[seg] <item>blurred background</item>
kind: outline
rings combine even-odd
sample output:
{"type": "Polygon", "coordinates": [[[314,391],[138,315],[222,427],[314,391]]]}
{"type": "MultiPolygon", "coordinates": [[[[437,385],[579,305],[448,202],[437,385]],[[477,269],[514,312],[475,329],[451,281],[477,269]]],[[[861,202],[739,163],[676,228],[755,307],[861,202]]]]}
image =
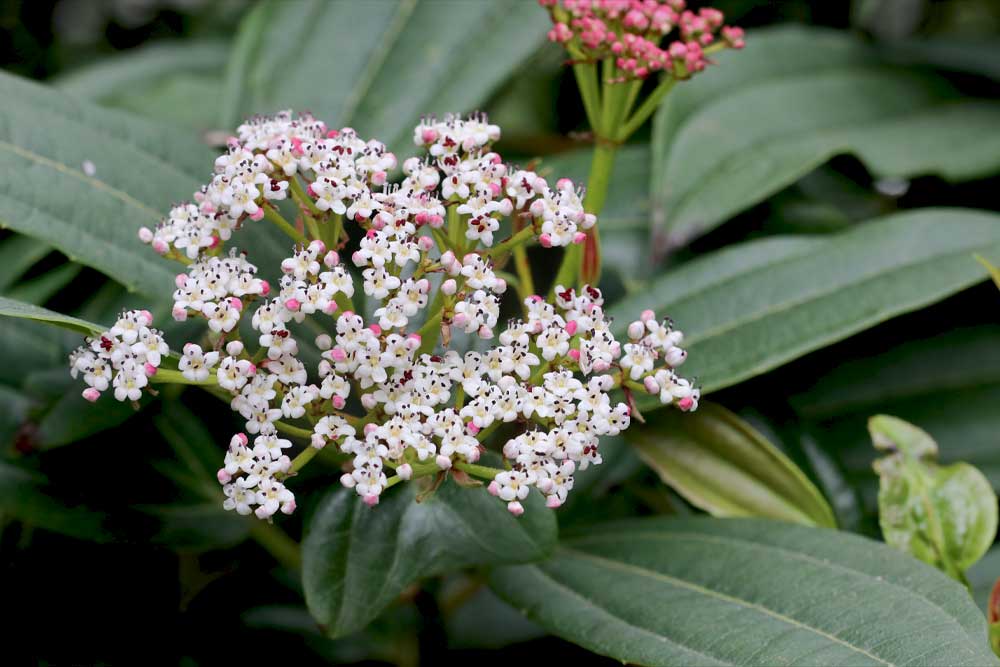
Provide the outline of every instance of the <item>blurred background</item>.
{"type": "MultiPolygon", "coordinates": [[[[79,342],[77,336],[30,322],[0,318],[0,454],[0,591],[12,615],[5,617],[5,665],[212,665],[244,660],[285,664],[495,664],[556,658],[581,664],[611,664],[545,634],[495,598],[473,578],[458,574],[415,587],[366,632],[344,640],[327,641],[304,608],[297,578],[257,545],[249,523],[219,510],[218,503],[194,493],[179,460],[200,462],[211,471],[235,420],[213,400],[187,391],[174,402],[145,401],[138,419],[130,406],[106,401],[89,410],[67,372],[66,353],[79,342]],[[220,415],[208,425],[195,414],[220,415]]],[[[821,483],[846,528],[876,535],[872,457],[864,422],[872,404],[918,423],[937,437],[946,458],[968,460],[1000,483],[1000,334],[996,326],[1000,302],[995,285],[983,284],[917,313],[906,315],[714,396],[755,423],[821,483]],[[874,377],[889,378],[871,390],[874,377]]],[[[290,0],[272,4],[288,39],[261,45],[251,0],[0,0],[0,67],[91,101],[185,129],[217,146],[246,107],[284,105],[281,63],[301,42],[291,28],[308,24],[324,3],[290,0]],[[266,71],[237,109],[224,91],[234,72],[258,51],[276,52],[277,69],[266,71]]],[[[605,235],[606,293],[614,298],[642,290],[653,275],[732,242],[776,234],[827,234],[894,210],[943,205],[1000,210],[1000,177],[993,171],[961,177],[876,178],[859,158],[841,154],[685,246],[661,239],[651,245],[649,128],[623,152],[605,218],[614,221],[605,235]]],[[[992,0],[718,1],[729,22],[746,28],[751,43],[758,28],[795,23],[853,33],[876,47],[880,59],[940,82],[965,97],[1000,99],[1000,4],[992,0]]],[[[533,0],[522,0],[516,9],[534,22],[516,68],[482,93],[483,107],[504,130],[500,151],[523,164],[534,159],[583,179],[589,162],[582,108],[559,51],[543,42],[548,20],[533,0]]],[[[39,242],[10,232],[0,232],[0,294],[105,323],[134,299],[120,284],[39,242]]],[[[618,442],[604,475],[559,516],[563,527],[596,517],[692,511],[618,442]]],[[[394,107],[380,108],[377,97],[361,109],[391,119],[401,137],[416,118],[393,118],[394,107]]],[[[318,78],[328,65],[318,53],[303,67],[318,78]]],[[[296,537],[308,507],[281,525],[296,537]]],[[[300,487],[324,488],[330,481],[305,475],[300,487]]],[[[1000,557],[992,552],[982,570],[996,572],[1000,557]]],[[[975,583],[981,592],[991,583],[985,575],[975,583]]],[[[315,86],[353,84],[318,79],[315,86]]]]}

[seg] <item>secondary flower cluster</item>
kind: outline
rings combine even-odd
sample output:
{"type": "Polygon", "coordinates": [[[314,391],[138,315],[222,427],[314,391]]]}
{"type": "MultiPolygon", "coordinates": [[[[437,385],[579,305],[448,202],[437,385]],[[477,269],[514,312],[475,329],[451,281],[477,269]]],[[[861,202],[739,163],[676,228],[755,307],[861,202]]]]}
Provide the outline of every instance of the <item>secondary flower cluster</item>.
{"type": "MultiPolygon", "coordinates": [[[[483,478],[515,515],[532,486],[555,508],[565,501],[576,471],[601,462],[599,438],[626,430],[633,412],[626,401],[612,401],[612,391],[642,389],[684,410],[696,409],[700,392],[673,370],[685,360],[681,333],[648,312],[628,328],[628,342],[617,341],[598,289],[557,287],[552,301],[528,293],[508,304],[522,313],[499,324],[507,283],[497,272],[496,263],[529,242],[552,248],[580,242],[597,220],[583,209],[582,192],[564,178],[552,187],[540,174],[508,166],[491,147],[501,132],[483,116],[423,120],[414,130],[414,142],[427,153],[403,162],[404,179],[396,185],[387,182],[396,159],[378,140],[362,141],[352,129],[330,130],[310,116],[287,112],[246,122],[216,164],[212,181],[195,194],[195,202],[176,205],[157,228],[139,233],[156,251],[188,264],[175,283],[173,317],[179,321],[198,316],[209,323],[206,339],[183,345],[175,370],[162,370],[157,380],[205,384],[245,420],[243,431],[232,437],[218,476],[227,509],[264,518],[295,509],[295,497],[284,483],[306,462],[329,445],[345,468],[340,481],[372,505],[396,482],[453,471],[483,478]],[[298,241],[282,262],[274,290],[242,252],[222,249],[232,231],[266,216],[298,241]],[[505,437],[503,470],[477,465],[492,433],[505,437]],[[321,360],[311,369],[302,361],[299,342],[309,317],[321,360]],[[497,339],[493,348],[459,352],[452,342],[497,339]],[[293,459],[285,453],[293,444],[278,434],[302,437],[311,445],[293,459]],[[296,222],[288,222],[276,202],[289,198],[296,222]],[[496,244],[503,219],[511,219],[511,236],[496,244]],[[353,306],[358,281],[365,297],[365,310],[353,306]]],[[[118,400],[136,400],[168,350],[145,311],[126,312],[113,329],[72,356],[73,374],[83,372],[90,399],[113,382],[118,400]]]]}
{"type": "Polygon", "coordinates": [[[704,69],[708,63],[705,48],[715,43],[736,49],[744,47],[743,29],[723,25],[723,13],[713,8],[703,8],[697,12],[686,9],[686,0],[539,0],[539,4],[549,10],[554,25],[547,35],[551,41],[563,44],[575,55],[587,60],[602,60],[612,57],[622,79],[643,79],[658,72],[665,72],[678,79],[686,78],[704,69]],[[677,28],[678,38],[661,48],[662,39],[677,28]]]}
{"type": "Polygon", "coordinates": [[[169,349],[162,336],[161,332],[151,327],[153,317],[147,310],[133,310],[122,313],[113,327],[100,335],[87,339],[85,345],[78,348],[70,355],[70,375],[76,379],[82,372],[84,382],[89,386],[82,394],[88,401],[96,401],[102,392],[112,386],[115,398],[120,401],[137,401],[141,396],[142,390],[147,387],[149,377],[155,375],[163,357],[169,353],[169,349]]]}

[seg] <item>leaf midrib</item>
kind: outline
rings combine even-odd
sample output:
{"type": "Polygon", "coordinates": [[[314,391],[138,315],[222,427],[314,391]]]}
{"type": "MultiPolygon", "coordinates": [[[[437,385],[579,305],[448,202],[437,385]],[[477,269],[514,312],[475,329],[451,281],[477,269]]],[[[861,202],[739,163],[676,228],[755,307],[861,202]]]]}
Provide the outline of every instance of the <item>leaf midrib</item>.
{"type": "Polygon", "coordinates": [[[644,578],[662,581],[676,587],[684,589],[699,595],[738,605],[776,619],[798,629],[809,631],[834,643],[838,644],[888,667],[897,667],[895,664],[881,658],[830,633],[797,620],[763,605],[718,591],[675,577],[627,563],[616,561],[566,547],[560,547],[559,551],[581,560],[590,561],[601,567],[619,571],[644,578]]]}
{"type": "MultiPolygon", "coordinates": [[[[885,577],[881,577],[835,562],[823,560],[809,554],[772,544],[766,544],[752,540],[730,536],[713,535],[685,530],[670,530],[665,533],[645,530],[633,530],[628,533],[630,538],[637,537],[670,542],[672,537],[677,537],[700,541],[715,545],[731,546],[736,544],[766,552],[777,552],[789,558],[802,561],[816,566],[844,572],[881,585],[888,585],[902,592],[908,597],[913,598],[938,610],[949,619],[949,623],[958,627],[964,634],[972,639],[979,639],[972,636],[967,628],[950,612],[933,600],[915,593],[910,589],[885,577]]],[[[611,534],[592,534],[573,538],[569,542],[576,544],[613,541],[619,545],[621,541],[620,536],[611,534]]]]}

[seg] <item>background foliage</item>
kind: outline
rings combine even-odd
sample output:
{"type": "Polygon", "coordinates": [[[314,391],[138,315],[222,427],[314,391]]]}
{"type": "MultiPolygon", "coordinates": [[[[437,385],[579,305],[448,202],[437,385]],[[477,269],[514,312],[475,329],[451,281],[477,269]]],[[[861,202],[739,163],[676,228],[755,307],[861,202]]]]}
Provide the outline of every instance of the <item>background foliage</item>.
{"type": "MultiPolygon", "coordinates": [[[[957,585],[906,556],[858,536],[776,523],[720,521],[691,515],[765,517],[878,537],[878,484],[866,422],[876,412],[907,418],[934,436],[942,464],[966,460],[999,487],[1000,297],[973,252],[1000,263],[1000,10],[986,0],[864,0],[851,3],[720,1],[729,21],[749,28],[748,47],[675,92],[620,156],[601,223],[609,299],[619,322],[647,306],[670,314],[688,334],[690,364],[712,401],[693,416],[651,412],[649,425],[607,445],[606,464],[579,478],[570,503],[555,515],[531,509],[520,523],[448,485],[427,504],[414,505],[405,490],[347,527],[356,503],[313,468],[299,480],[303,509],[274,532],[221,510],[213,472],[231,425],[194,416],[217,408],[212,398],[174,390],[140,410],[106,400],[93,410],[67,375],[65,356],[91,322],[106,323],[125,305],[154,302],[158,322],[169,321],[171,270],[136,240],[135,230],[193,191],[206,174],[215,147],[246,114],[293,106],[380,137],[405,154],[411,124],[423,113],[483,109],[505,129],[500,150],[511,159],[585,180],[589,159],[582,108],[558,51],[543,42],[548,20],[533,0],[249,1],[5,2],[0,9],[0,158],[0,315],[0,341],[7,352],[0,371],[0,590],[15,603],[11,650],[33,663],[130,664],[139,658],[165,664],[217,664],[249,649],[255,660],[293,663],[491,664],[550,655],[587,664],[614,664],[584,649],[640,663],[770,661],[789,656],[827,662],[989,661],[982,621],[957,585]],[[377,537],[349,554],[336,536],[351,530],[377,537]],[[25,303],[72,315],[67,332],[41,323],[52,315],[25,303]],[[486,551],[474,539],[485,520],[497,547],[486,551]],[[375,561],[378,577],[350,576],[375,561]],[[652,589],[656,606],[634,604],[652,589]],[[855,615],[846,631],[837,618],[855,615]]],[[[996,546],[967,573],[981,611],[1000,568],[996,546]]],[[[285,244],[263,234],[246,241],[259,264],[280,257],[285,244]]]]}

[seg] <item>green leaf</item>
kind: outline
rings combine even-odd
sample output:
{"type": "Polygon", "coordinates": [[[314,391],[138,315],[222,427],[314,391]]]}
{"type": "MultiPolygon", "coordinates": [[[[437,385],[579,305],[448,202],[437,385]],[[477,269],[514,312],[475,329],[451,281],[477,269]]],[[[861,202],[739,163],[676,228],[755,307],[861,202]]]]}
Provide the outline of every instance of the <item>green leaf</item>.
{"type": "Polygon", "coordinates": [[[539,560],[548,554],[556,539],[556,519],[536,494],[531,494],[523,517],[514,518],[501,502],[487,494],[484,488],[463,488],[449,480],[429,498],[416,503],[417,483],[407,483],[385,493],[379,505],[371,509],[351,490],[341,489],[325,495],[310,521],[303,544],[303,582],[308,609],[331,637],[339,637],[361,629],[415,580],[470,566],[539,560]]]}
{"type": "MultiPolygon", "coordinates": [[[[51,82],[57,89],[80,98],[103,103],[110,99],[130,97],[140,91],[159,85],[166,80],[174,78],[181,73],[200,74],[222,70],[229,54],[229,44],[222,40],[186,40],[154,42],[73,70],[51,82]]],[[[199,104],[193,105],[189,102],[189,106],[204,106],[205,100],[199,100],[199,104]]]]}
{"type": "Polygon", "coordinates": [[[871,65],[871,61],[859,63],[869,51],[845,34],[835,38],[824,32],[816,45],[810,32],[795,30],[750,34],[746,51],[729,55],[712,71],[678,88],[680,111],[671,110],[672,100],[665,104],[656,121],[673,127],[655,134],[657,163],[652,186],[654,224],[665,249],[675,248],[708,231],[740,211],[767,198],[836,155],[849,152],[859,157],[876,176],[906,177],[935,174],[954,181],[988,174],[1000,166],[1000,136],[989,130],[1000,124],[1000,103],[958,99],[942,78],[871,65]],[[762,74],[762,63],[773,63],[779,54],[791,58],[795,64],[777,66],[762,74]],[[829,49],[832,58],[819,62],[818,57],[829,49]],[[714,70],[728,70],[724,74],[713,77],[714,70]]]}
{"type": "Polygon", "coordinates": [[[273,0],[256,7],[242,23],[227,74],[225,127],[247,114],[269,112],[284,108],[309,109],[332,127],[351,125],[363,136],[375,136],[397,151],[412,145],[411,133],[421,114],[474,111],[543,43],[547,21],[537,5],[519,0],[472,2],[465,0],[403,0],[372,2],[313,0],[292,5],[273,0]]]}
{"type": "Polygon", "coordinates": [[[654,308],[659,316],[669,315],[685,333],[689,356],[683,371],[698,378],[707,392],[730,386],[903,313],[934,303],[984,279],[973,252],[1000,259],[1000,216],[985,212],[943,208],[918,210],[885,216],[840,233],[816,238],[771,238],[732,246],[693,261],[654,280],[647,289],[609,308],[620,332],[645,308],[654,308]]]}
{"type": "Polygon", "coordinates": [[[0,316],[11,317],[39,321],[65,328],[85,334],[90,335],[106,331],[106,327],[69,316],[60,314],[44,308],[4,297],[0,297],[0,316]]]}
{"type": "Polygon", "coordinates": [[[826,500],[801,470],[763,436],[737,415],[716,404],[703,403],[696,412],[687,414],[674,410],[659,411],[647,424],[630,427],[627,438],[636,445],[639,455],[669,485],[695,506],[719,517],[756,517],[776,519],[809,525],[835,527],[834,514],[826,500]]]}
{"type": "Polygon", "coordinates": [[[584,535],[562,541],[552,558],[535,565],[498,568],[489,581],[496,593],[554,634],[590,650],[626,662],[649,666],[684,665],[996,665],[997,660],[988,647],[985,621],[964,589],[938,572],[884,545],[851,534],[762,520],[642,519],[589,528],[584,535]]]}
{"type": "Polygon", "coordinates": [[[107,516],[59,498],[57,490],[51,487],[43,476],[6,462],[0,461],[0,514],[12,516],[17,520],[55,532],[77,538],[101,542],[110,541],[112,536],[105,526],[107,516]]]}
{"type": "Polygon", "coordinates": [[[1000,268],[996,267],[986,259],[977,255],[976,258],[988,272],[994,283],[1000,288],[1000,268]]]}
{"type": "Polygon", "coordinates": [[[74,261],[95,268],[132,289],[151,295],[163,294],[177,272],[137,239],[138,228],[155,225],[174,202],[191,197],[202,181],[190,175],[210,173],[213,153],[192,134],[165,128],[124,113],[106,109],[5,73],[0,75],[0,164],[6,178],[0,198],[0,224],[52,245],[74,261]],[[91,176],[84,172],[84,162],[90,162],[96,171],[91,176]]]}
{"type": "Polygon", "coordinates": [[[888,456],[877,460],[874,467],[880,478],[879,501],[879,521],[887,543],[941,569],[960,581],[965,581],[964,572],[983,556],[992,544],[997,532],[998,513],[997,498],[987,479],[974,467],[966,463],[938,466],[936,462],[938,451],[937,445],[928,433],[903,420],[884,414],[869,419],[869,431],[876,449],[888,452],[888,456]]]}
{"type": "Polygon", "coordinates": [[[0,290],[5,292],[26,272],[35,264],[49,254],[51,248],[47,245],[29,237],[21,235],[13,235],[0,241],[0,290]]]}
{"type": "Polygon", "coordinates": [[[8,295],[11,299],[31,303],[44,303],[57,294],[78,277],[83,267],[74,263],[64,263],[53,268],[42,274],[22,282],[8,291],[8,295]]]}

